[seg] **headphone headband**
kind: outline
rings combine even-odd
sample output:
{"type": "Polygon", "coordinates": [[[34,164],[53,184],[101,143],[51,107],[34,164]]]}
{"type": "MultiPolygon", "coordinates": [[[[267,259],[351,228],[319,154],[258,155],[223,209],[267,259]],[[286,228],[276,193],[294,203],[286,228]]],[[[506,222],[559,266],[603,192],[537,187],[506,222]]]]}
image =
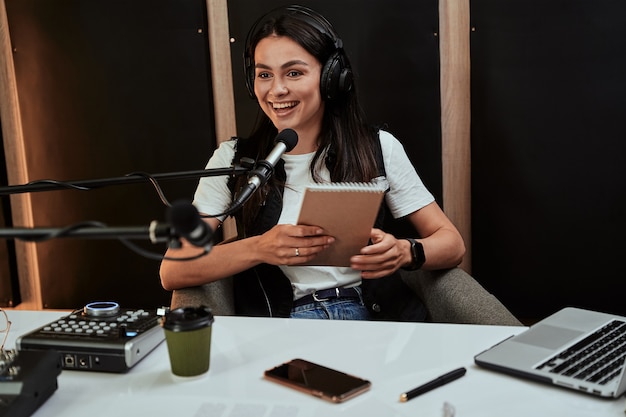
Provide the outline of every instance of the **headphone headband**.
{"type": "Polygon", "coordinates": [[[351,90],[353,85],[352,72],[347,59],[343,50],[343,42],[336,33],[328,20],[320,14],[307,7],[296,5],[290,5],[277,8],[260,17],[252,26],[247,35],[244,50],[244,67],[246,86],[251,97],[255,99],[254,88],[255,73],[254,68],[254,58],[251,54],[251,42],[262,23],[272,18],[287,14],[311,26],[318,32],[332,41],[335,51],[323,65],[320,82],[320,91],[324,100],[335,100],[351,90]]]}

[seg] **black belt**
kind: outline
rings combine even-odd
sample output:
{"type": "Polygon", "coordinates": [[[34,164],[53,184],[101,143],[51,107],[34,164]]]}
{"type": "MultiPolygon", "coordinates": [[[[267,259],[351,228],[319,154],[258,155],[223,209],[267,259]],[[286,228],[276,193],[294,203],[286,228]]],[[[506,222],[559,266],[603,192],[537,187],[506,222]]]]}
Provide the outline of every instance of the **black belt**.
{"type": "Polygon", "coordinates": [[[325,289],[316,291],[313,293],[300,298],[294,301],[294,307],[303,305],[313,303],[317,301],[323,301],[340,298],[360,298],[360,294],[356,287],[351,287],[347,288],[343,287],[336,287],[338,288],[325,289]]]}

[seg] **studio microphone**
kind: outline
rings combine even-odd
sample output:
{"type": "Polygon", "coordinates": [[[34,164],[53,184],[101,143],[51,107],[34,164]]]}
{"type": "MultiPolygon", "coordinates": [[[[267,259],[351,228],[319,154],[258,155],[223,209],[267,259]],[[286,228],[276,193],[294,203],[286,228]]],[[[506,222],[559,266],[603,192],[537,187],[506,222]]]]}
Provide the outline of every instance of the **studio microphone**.
{"type": "Polygon", "coordinates": [[[242,187],[238,194],[234,199],[228,212],[232,213],[240,208],[250,197],[257,189],[264,185],[273,174],[275,165],[281,157],[283,153],[291,151],[296,145],[298,141],[298,135],[294,130],[289,128],[281,131],[276,137],[274,142],[275,146],[269,154],[266,159],[258,162],[253,170],[248,175],[248,183],[242,187]]]}
{"type": "Polygon", "coordinates": [[[175,234],[186,239],[194,246],[203,247],[208,250],[211,246],[211,242],[213,237],[213,231],[207,223],[203,221],[197,209],[191,203],[184,201],[175,201],[171,206],[167,214],[167,219],[175,234]]]}

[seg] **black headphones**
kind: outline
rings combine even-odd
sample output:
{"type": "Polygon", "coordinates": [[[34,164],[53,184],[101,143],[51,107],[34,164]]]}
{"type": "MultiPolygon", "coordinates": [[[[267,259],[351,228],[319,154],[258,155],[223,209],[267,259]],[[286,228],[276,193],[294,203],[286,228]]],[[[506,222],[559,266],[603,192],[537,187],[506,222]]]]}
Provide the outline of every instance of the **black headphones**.
{"type": "Polygon", "coordinates": [[[320,85],[322,100],[336,100],[352,89],[353,85],[353,74],[343,50],[343,42],[336,34],[328,20],[318,13],[308,8],[296,4],[272,10],[257,20],[253,25],[247,35],[244,50],[244,66],[246,86],[251,97],[256,99],[254,92],[255,71],[254,66],[254,57],[250,56],[251,41],[259,25],[263,22],[274,16],[287,13],[311,26],[331,40],[335,47],[335,51],[329,58],[323,66],[321,74],[320,85]]]}

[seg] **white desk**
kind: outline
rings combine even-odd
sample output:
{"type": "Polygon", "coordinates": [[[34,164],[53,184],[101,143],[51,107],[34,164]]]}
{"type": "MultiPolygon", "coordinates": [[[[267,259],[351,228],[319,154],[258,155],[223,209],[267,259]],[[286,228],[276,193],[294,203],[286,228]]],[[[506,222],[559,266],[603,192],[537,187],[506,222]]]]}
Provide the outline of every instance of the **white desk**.
{"type": "MultiPolygon", "coordinates": [[[[365,417],[422,416],[442,417],[444,400],[455,406],[457,417],[478,416],[519,417],[542,416],[624,416],[625,399],[606,400],[500,374],[479,368],[473,362],[473,355],[523,328],[492,326],[331,321],[227,317],[215,317],[211,364],[208,374],[192,378],[174,377],[170,372],[166,344],[162,344],[126,374],[113,374],[64,370],[58,378],[59,388],[33,416],[93,417],[106,416],[274,417],[351,416],[365,417]],[[342,404],[333,404],[262,379],[263,370],[295,357],[300,357],[372,380],[372,390],[342,404]],[[401,393],[459,366],[467,367],[467,374],[460,379],[405,403],[398,402],[401,393]]],[[[67,313],[44,311],[8,311],[12,326],[7,347],[12,348],[16,337],[67,313]]]]}

